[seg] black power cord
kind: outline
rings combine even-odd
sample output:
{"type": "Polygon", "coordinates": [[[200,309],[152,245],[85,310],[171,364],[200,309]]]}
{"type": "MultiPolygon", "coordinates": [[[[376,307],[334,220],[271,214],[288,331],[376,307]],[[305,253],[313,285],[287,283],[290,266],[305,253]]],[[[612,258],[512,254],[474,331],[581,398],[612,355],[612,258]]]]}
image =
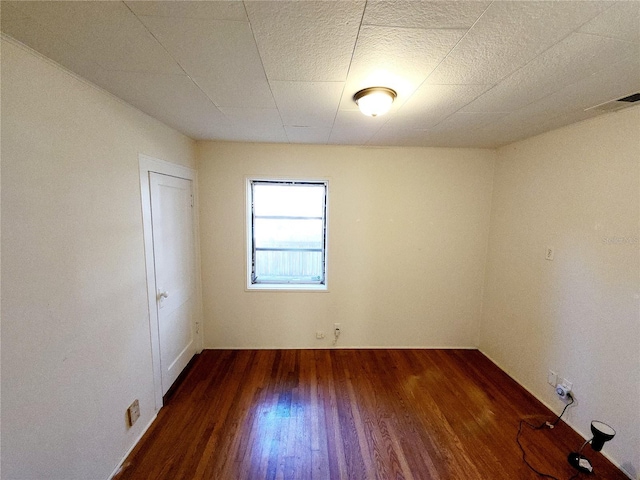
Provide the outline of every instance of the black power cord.
{"type": "MultiPolygon", "coordinates": [[[[568,396],[571,402],[566,404],[561,413],[553,422],[545,422],[539,425],[535,425],[530,423],[524,419],[520,420],[516,441],[522,453],[522,460],[532,471],[541,477],[553,480],[561,480],[550,474],[545,473],[538,470],[529,463],[526,457],[526,453],[520,441],[523,425],[526,425],[533,430],[540,430],[544,428],[553,428],[560,420],[565,413],[568,407],[574,403],[573,397],[569,392],[568,396]]],[[[580,472],[578,472],[567,480],[574,480],[579,476],[580,472]]]]}

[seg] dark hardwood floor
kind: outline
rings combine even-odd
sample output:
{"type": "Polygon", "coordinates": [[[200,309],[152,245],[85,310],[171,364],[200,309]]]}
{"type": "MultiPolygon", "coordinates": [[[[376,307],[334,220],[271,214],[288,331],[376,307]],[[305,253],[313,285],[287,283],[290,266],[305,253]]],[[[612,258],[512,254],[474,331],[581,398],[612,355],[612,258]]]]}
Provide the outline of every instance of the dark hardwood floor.
{"type": "MultiPolygon", "coordinates": [[[[524,418],[535,424],[556,418],[553,414],[479,352],[474,350],[342,350],[208,351],[202,353],[177,391],[125,463],[117,479],[437,479],[532,479],[541,478],[526,467],[515,439],[520,419],[524,418]]],[[[584,440],[561,421],[554,429],[532,430],[524,426],[521,439],[529,460],[538,470],[564,480],[576,473],[565,460],[569,452],[578,448],[584,440]]],[[[587,446],[585,453],[593,462],[596,474],[576,478],[607,479],[627,479],[610,462],[587,446]]]]}

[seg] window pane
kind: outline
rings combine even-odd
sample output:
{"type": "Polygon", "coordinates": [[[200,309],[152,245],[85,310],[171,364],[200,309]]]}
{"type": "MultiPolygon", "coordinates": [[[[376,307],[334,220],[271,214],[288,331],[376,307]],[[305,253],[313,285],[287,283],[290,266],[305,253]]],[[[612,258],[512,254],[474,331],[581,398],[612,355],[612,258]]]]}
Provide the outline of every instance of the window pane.
{"type": "Polygon", "coordinates": [[[322,249],[323,245],[323,220],[278,219],[268,219],[256,218],[254,221],[254,236],[256,248],[311,248],[322,249]]]}
{"type": "Polygon", "coordinates": [[[325,189],[324,185],[279,185],[259,184],[254,184],[253,196],[254,202],[254,214],[257,216],[290,216],[323,217],[325,189]]]}
{"type": "Polygon", "coordinates": [[[327,187],[326,182],[283,182],[262,180],[251,181],[251,201],[249,205],[251,209],[250,254],[251,262],[248,266],[250,284],[271,284],[268,288],[278,288],[282,285],[290,285],[294,288],[305,284],[321,286],[325,285],[325,270],[326,220],[325,215],[327,187]]]}
{"type": "Polygon", "coordinates": [[[262,282],[282,282],[319,281],[323,280],[322,252],[288,252],[256,251],[256,273],[257,281],[262,282]]]}

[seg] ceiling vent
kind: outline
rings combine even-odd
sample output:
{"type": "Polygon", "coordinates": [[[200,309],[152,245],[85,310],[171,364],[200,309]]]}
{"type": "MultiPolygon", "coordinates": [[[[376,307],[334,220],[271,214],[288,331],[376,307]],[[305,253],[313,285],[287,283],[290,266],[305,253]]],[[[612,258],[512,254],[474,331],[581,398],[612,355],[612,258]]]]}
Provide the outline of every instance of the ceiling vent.
{"type": "Polygon", "coordinates": [[[610,101],[594,106],[585,109],[585,111],[592,110],[597,110],[606,112],[610,112],[619,110],[628,107],[632,106],[635,102],[640,102],[640,93],[636,93],[616,100],[610,101]]]}

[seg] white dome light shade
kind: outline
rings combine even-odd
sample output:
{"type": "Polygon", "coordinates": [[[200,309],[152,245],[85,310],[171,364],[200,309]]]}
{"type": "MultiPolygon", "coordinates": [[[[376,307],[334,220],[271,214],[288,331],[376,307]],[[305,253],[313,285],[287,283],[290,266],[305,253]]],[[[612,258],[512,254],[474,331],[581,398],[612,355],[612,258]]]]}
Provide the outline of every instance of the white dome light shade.
{"type": "Polygon", "coordinates": [[[386,87],[371,87],[358,91],[353,97],[361,112],[365,115],[375,117],[383,114],[389,111],[393,102],[397,95],[395,91],[386,87]]]}

